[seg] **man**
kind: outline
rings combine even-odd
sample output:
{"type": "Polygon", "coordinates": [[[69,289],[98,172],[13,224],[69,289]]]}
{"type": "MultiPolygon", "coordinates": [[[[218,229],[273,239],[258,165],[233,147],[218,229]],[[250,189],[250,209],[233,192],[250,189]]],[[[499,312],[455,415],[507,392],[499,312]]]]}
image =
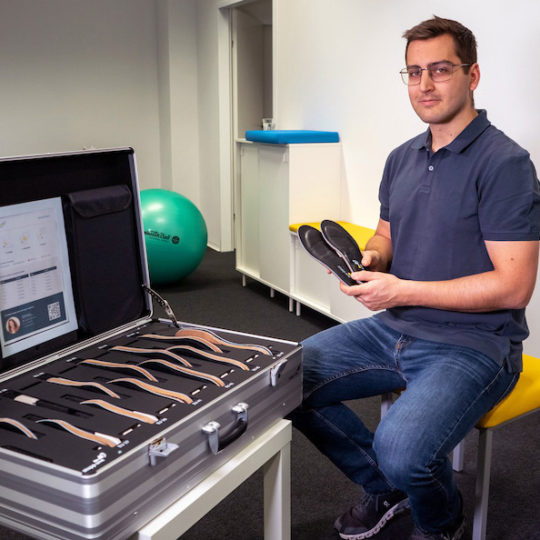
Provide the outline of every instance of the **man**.
{"type": "Polygon", "coordinates": [[[532,294],[536,278],[540,224],[540,200],[538,180],[528,153],[489,123],[486,112],[474,109],[473,93],[480,81],[474,34],[458,22],[435,17],[407,31],[406,68],[401,72],[414,110],[430,128],[393,151],[387,160],[380,188],[380,218],[375,234],[364,249],[362,264],[370,270],[351,274],[360,284],[340,289],[372,310],[383,310],[370,318],[342,324],[311,337],[304,342],[304,403],[293,415],[294,423],[353,481],[364,487],[364,500],[337,519],[335,525],[342,539],[372,538],[391,518],[409,508],[415,525],[411,539],[459,539],[465,534],[462,503],[447,455],[485,413],[513,388],[521,370],[522,341],[529,334],[523,312],[532,294]],[[405,390],[372,434],[343,401],[401,389],[405,390]]]}

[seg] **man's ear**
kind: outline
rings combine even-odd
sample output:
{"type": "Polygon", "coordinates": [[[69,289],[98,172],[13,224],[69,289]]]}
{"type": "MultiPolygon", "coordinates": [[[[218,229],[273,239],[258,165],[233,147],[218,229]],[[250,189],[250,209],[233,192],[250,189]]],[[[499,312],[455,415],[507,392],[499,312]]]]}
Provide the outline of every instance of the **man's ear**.
{"type": "Polygon", "coordinates": [[[470,84],[469,87],[471,92],[473,92],[477,87],[479,83],[480,79],[480,69],[478,63],[474,63],[469,69],[470,84]]]}

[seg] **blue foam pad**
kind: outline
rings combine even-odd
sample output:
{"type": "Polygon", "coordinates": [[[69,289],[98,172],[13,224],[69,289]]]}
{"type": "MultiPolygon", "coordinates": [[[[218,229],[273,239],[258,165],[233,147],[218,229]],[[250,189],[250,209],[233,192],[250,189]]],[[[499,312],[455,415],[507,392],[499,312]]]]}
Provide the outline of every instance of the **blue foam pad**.
{"type": "Polygon", "coordinates": [[[290,144],[313,143],[332,143],[339,142],[339,134],[336,132],[307,130],[247,130],[244,137],[249,141],[276,144],[290,144]]]}

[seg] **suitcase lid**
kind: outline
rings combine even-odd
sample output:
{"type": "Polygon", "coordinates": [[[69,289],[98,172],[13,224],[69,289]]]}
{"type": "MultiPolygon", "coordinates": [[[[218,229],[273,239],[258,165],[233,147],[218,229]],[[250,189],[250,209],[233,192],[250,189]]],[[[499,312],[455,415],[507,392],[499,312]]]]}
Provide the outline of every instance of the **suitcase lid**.
{"type": "Polygon", "coordinates": [[[131,323],[151,317],[152,311],[151,299],[142,286],[149,286],[134,149],[130,148],[115,149],[0,159],[0,372],[4,372],[131,323]]]}

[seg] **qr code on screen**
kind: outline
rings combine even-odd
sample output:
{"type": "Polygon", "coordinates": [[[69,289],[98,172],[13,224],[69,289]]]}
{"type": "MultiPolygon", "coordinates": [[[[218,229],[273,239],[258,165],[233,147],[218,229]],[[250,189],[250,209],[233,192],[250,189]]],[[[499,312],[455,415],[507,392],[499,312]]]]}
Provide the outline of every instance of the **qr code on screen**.
{"type": "Polygon", "coordinates": [[[60,304],[59,302],[55,302],[47,305],[49,321],[52,321],[57,319],[61,317],[61,313],[60,304]]]}

